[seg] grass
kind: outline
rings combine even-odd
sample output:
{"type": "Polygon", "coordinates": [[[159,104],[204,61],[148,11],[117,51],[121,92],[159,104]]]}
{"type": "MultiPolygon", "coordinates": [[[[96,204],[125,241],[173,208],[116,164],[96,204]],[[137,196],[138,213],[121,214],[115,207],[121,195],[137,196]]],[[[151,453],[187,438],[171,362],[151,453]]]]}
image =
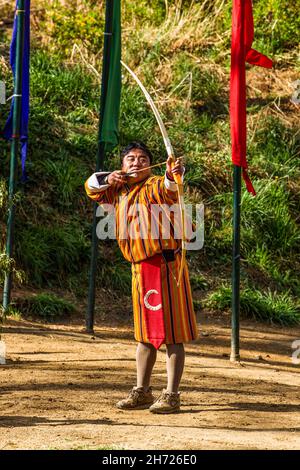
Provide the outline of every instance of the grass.
{"type": "Polygon", "coordinates": [[[57,56],[47,54],[44,50],[36,49],[31,56],[31,89],[34,90],[34,102],[51,107],[52,111],[56,109],[61,113],[75,111],[78,113],[83,110],[83,117],[85,116],[86,108],[91,108],[96,114],[98,109],[98,98],[99,90],[97,89],[93,75],[89,74],[78,64],[69,66],[61,61],[57,56]]]}
{"type": "Polygon", "coordinates": [[[26,279],[25,273],[21,270],[16,268],[16,263],[14,259],[9,257],[6,253],[2,252],[0,252],[0,282],[3,283],[4,281],[4,277],[6,273],[12,272],[15,279],[17,283],[22,284],[26,279]]]}
{"type": "MultiPolygon", "coordinates": [[[[79,296],[86,297],[90,251],[90,224],[92,217],[92,206],[84,193],[83,182],[94,171],[96,158],[102,53],[103,1],[99,4],[86,0],[74,12],[67,3],[52,2],[46,13],[42,4],[32,28],[30,141],[27,167],[29,179],[26,185],[18,185],[15,260],[2,260],[0,271],[2,278],[8,262],[26,273],[28,284],[39,288],[62,286],[79,296]]],[[[230,159],[230,131],[228,113],[228,95],[230,48],[231,4],[222,0],[184,1],[131,2],[127,0],[122,2],[123,58],[137,73],[155,100],[166,125],[177,155],[186,155],[186,200],[205,204],[205,245],[201,253],[193,255],[192,286],[204,294],[212,286],[220,286],[231,267],[232,231],[232,167],[230,159]],[[208,281],[197,265],[201,262],[206,269],[214,268],[213,279],[208,281]]],[[[281,300],[289,288],[287,304],[297,312],[297,298],[300,292],[299,229],[300,189],[299,159],[300,151],[298,110],[290,103],[291,89],[284,85],[296,80],[297,58],[299,43],[299,17],[297,5],[285,0],[256,1],[254,5],[255,29],[255,48],[275,58],[276,71],[248,68],[248,153],[250,172],[258,195],[254,198],[242,189],[241,236],[242,280],[251,283],[255,298],[248,292],[248,304],[258,305],[259,318],[276,317],[270,305],[279,313],[281,300]]],[[[120,147],[134,139],[144,140],[153,151],[156,162],[165,160],[165,149],[154,118],[140,90],[124,70],[123,80],[120,125],[120,147]]],[[[130,265],[124,262],[115,243],[100,242],[97,285],[118,293],[120,299],[130,291],[130,265]]],[[[8,143],[1,142],[0,174],[0,224],[3,246],[7,213],[7,190],[5,180],[8,176],[10,151],[8,143]]],[[[8,95],[13,90],[8,60],[9,33],[1,27],[0,74],[7,82],[8,95]]],[[[118,167],[118,148],[106,158],[105,167],[110,170],[118,167]]],[[[0,128],[4,124],[10,102],[0,108],[0,128]]],[[[7,7],[0,7],[3,18],[11,17],[7,7]]]]}
{"type": "Polygon", "coordinates": [[[29,317],[36,317],[40,318],[44,321],[49,322],[54,321],[62,317],[72,315],[70,314],[75,313],[76,309],[74,305],[68,301],[64,299],[58,297],[52,294],[46,294],[42,293],[44,294],[39,294],[25,298],[15,300],[14,303],[15,306],[22,316],[29,317]]]}
{"type": "MultiPolygon", "coordinates": [[[[245,288],[241,290],[240,304],[241,314],[249,318],[266,321],[273,323],[278,323],[282,325],[290,325],[299,324],[300,320],[300,304],[292,298],[288,292],[283,293],[271,292],[272,291],[262,292],[256,289],[245,288]]],[[[227,310],[231,307],[231,289],[223,286],[213,293],[206,302],[206,306],[212,308],[217,309],[222,311],[227,310]]]]}
{"type": "Polygon", "coordinates": [[[191,286],[193,290],[206,290],[209,286],[209,284],[205,277],[202,275],[192,274],[190,277],[191,286]]]}
{"type": "Polygon", "coordinates": [[[56,161],[50,160],[45,160],[43,163],[44,169],[44,173],[49,182],[48,183],[48,187],[52,197],[62,208],[62,210],[74,210],[76,195],[77,194],[79,195],[84,182],[81,171],[83,165],[77,164],[77,160],[68,158],[68,155],[64,155],[61,151],[60,159],[56,161]]]}
{"type": "Polygon", "coordinates": [[[279,119],[272,116],[268,116],[262,119],[261,125],[255,134],[255,138],[249,147],[249,154],[253,160],[253,163],[265,171],[271,176],[280,178],[293,179],[299,178],[300,150],[300,141],[296,127],[288,127],[279,119]]]}
{"type": "MultiPolygon", "coordinates": [[[[300,230],[296,218],[296,206],[287,188],[285,179],[262,179],[254,182],[254,185],[257,191],[257,195],[254,199],[248,192],[243,192],[241,203],[241,246],[243,258],[254,260],[256,258],[263,262],[263,258],[265,258],[264,266],[270,261],[264,256],[269,252],[273,259],[286,259],[290,257],[292,253],[299,253],[300,230]]],[[[221,211],[218,215],[218,220],[210,226],[208,238],[211,242],[212,246],[217,246],[222,243],[224,250],[228,249],[231,243],[232,233],[231,234],[232,218],[232,193],[216,194],[212,199],[213,203],[222,207],[221,211]]]]}
{"type": "Polygon", "coordinates": [[[6,311],[4,311],[4,309],[2,305],[0,307],[0,336],[1,334],[1,326],[5,321],[7,317],[12,317],[14,320],[19,321],[22,319],[22,315],[18,308],[17,308],[13,302],[7,307],[6,311]]]}
{"type": "Polygon", "coordinates": [[[66,275],[78,272],[79,267],[84,265],[88,258],[89,252],[89,244],[87,239],[78,224],[71,223],[52,226],[54,225],[29,225],[24,228],[20,228],[16,245],[16,252],[17,256],[29,277],[29,281],[38,286],[48,285],[49,286],[64,284],[66,275]]]}

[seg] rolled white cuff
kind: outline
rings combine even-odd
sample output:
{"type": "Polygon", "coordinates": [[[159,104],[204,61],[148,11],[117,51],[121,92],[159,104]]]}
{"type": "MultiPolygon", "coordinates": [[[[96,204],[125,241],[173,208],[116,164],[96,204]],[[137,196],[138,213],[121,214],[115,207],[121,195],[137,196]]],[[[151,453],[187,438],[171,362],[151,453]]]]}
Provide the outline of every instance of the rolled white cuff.
{"type": "MultiPolygon", "coordinates": [[[[176,191],[177,191],[177,185],[175,181],[170,180],[167,176],[167,172],[165,172],[165,174],[164,183],[167,190],[176,191]]],[[[182,179],[184,178],[184,174],[182,175],[182,179]]],[[[185,173],[185,167],[184,169],[184,173],[185,173]]]]}
{"type": "Polygon", "coordinates": [[[93,192],[98,192],[106,189],[110,186],[109,184],[105,184],[101,185],[99,184],[97,176],[105,176],[110,174],[110,172],[97,172],[93,174],[92,174],[88,180],[87,183],[88,188],[93,192]]]}

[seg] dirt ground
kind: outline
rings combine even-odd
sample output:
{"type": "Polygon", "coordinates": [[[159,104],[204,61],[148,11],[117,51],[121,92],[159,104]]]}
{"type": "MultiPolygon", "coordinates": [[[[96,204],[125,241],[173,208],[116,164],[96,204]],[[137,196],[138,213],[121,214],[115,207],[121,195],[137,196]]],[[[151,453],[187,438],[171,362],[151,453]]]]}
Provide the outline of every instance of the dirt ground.
{"type": "MultiPolygon", "coordinates": [[[[2,337],[7,347],[7,364],[0,366],[1,393],[0,418],[0,449],[167,449],[300,449],[300,388],[300,366],[292,363],[292,342],[300,337],[300,328],[284,328],[247,321],[241,324],[241,365],[230,363],[230,324],[217,316],[201,318],[200,336],[196,342],[187,346],[186,366],[181,388],[182,396],[182,408],[180,413],[172,415],[153,415],[147,410],[125,412],[114,407],[115,402],[124,397],[135,382],[135,346],[130,325],[98,325],[94,337],[83,332],[83,322],[48,325],[35,322],[7,320],[2,337]]],[[[153,387],[156,395],[166,385],[165,362],[165,349],[159,352],[153,376],[153,387]]]]}

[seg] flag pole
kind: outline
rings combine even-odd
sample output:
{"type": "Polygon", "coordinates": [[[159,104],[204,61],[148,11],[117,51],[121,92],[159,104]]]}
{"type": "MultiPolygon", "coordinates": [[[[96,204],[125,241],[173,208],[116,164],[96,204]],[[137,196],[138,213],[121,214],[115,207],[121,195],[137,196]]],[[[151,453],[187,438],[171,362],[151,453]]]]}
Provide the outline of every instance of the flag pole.
{"type": "MultiPolygon", "coordinates": [[[[6,255],[10,258],[12,258],[13,252],[14,236],[15,216],[15,205],[13,201],[15,192],[17,167],[17,159],[19,151],[20,139],[21,116],[22,94],[23,53],[24,45],[25,4],[25,0],[19,0],[16,11],[17,19],[16,54],[16,63],[14,89],[13,127],[11,142],[10,174],[9,181],[9,194],[8,199],[9,203],[7,227],[6,255]]],[[[4,311],[7,311],[11,299],[12,273],[10,267],[9,270],[5,275],[3,294],[3,307],[4,311]]]]}
{"type": "Polygon", "coordinates": [[[239,341],[240,325],[239,326],[240,308],[240,215],[241,193],[241,167],[237,165],[234,165],[233,170],[233,243],[232,268],[232,311],[231,324],[232,328],[231,339],[231,352],[230,361],[240,361],[239,341]]]}
{"type": "MultiPolygon", "coordinates": [[[[107,89],[109,77],[110,60],[113,28],[113,0],[106,0],[106,12],[104,38],[103,59],[100,106],[99,119],[98,142],[99,142],[96,163],[96,171],[99,171],[103,164],[105,157],[105,142],[101,141],[101,132],[103,124],[103,119],[107,93],[107,89]]],[[[97,260],[98,246],[98,241],[96,231],[97,222],[96,213],[98,205],[95,201],[93,205],[92,241],[91,255],[89,277],[88,303],[86,315],[86,331],[93,334],[94,322],[95,292],[97,260]]]]}
{"type": "Polygon", "coordinates": [[[231,361],[240,361],[239,340],[240,294],[240,216],[241,194],[241,174],[242,174],[248,192],[255,196],[255,190],[247,173],[247,131],[246,100],[246,62],[250,64],[272,69],[272,60],[252,48],[252,44],[254,39],[254,26],[253,17],[252,0],[232,0],[232,28],[231,51],[230,96],[230,116],[232,151],[232,161],[234,165],[233,186],[234,184],[233,192],[234,196],[233,203],[233,249],[232,272],[232,326],[231,349],[231,361]]]}

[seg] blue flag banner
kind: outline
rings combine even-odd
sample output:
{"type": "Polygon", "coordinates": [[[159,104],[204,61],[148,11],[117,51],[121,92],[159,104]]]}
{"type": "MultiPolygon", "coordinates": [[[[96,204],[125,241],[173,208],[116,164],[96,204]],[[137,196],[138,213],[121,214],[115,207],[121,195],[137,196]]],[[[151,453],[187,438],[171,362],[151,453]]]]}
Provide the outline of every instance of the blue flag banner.
{"type": "MultiPolygon", "coordinates": [[[[22,172],[22,182],[27,179],[25,168],[25,163],[27,155],[28,133],[29,109],[29,68],[30,46],[30,0],[25,0],[24,42],[23,57],[22,88],[21,120],[20,129],[21,154],[22,172]]],[[[15,79],[16,48],[17,24],[17,15],[15,14],[12,39],[10,49],[10,62],[14,78],[15,79]]],[[[12,138],[13,126],[13,119],[14,99],[13,97],[9,116],[3,131],[3,136],[8,140],[12,138]]],[[[18,8],[19,0],[16,0],[16,11],[18,8]]]]}

